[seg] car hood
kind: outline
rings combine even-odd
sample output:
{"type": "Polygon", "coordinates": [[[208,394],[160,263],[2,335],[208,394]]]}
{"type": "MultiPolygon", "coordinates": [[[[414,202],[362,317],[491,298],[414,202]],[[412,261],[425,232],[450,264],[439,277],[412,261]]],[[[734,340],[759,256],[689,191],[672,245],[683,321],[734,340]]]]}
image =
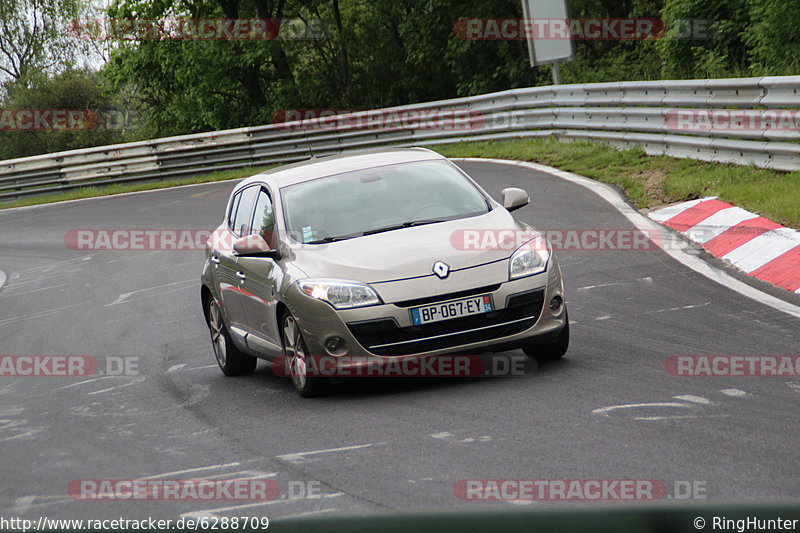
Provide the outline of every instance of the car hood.
{"type": "Polygon", "coordinates": [[[521,235],[523,240],[530,238],[532,227],[515,220],[504,208],[496,208],[484,215],[415,227],[411,227],[322,245],[300,245],[292,247],[295,255],[293,263],[310,277],[343,279],[374,283],[431,275],[434,262],[443,261],[453,270],[464,269],[509,258],[517,247],[516,243],[521,235]],[[506,235],[507,244],[500,246],[492,246],[493,237],[506,235]]]}

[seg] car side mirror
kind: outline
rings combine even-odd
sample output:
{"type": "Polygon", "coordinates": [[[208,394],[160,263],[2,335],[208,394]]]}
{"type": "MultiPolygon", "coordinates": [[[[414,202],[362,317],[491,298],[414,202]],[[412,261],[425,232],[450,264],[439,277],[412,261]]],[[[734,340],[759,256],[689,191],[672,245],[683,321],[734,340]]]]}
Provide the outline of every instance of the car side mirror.
{"type": "Polygon", "coordinates": [[[242,257],[266,257],[274,259],[280,259],[280,253],[275,249],[271,248],[262,236],[258,234],[252,234],[240,238],[235,241],[233,245],[233,249],[234,255],[242,257]]]}
{"type": "Polygon", "coordinates": [[[513,187],[504,189],[501,191],[503,207],[510,211],[516,210],[529,204],[530,200],[529,196],[525,190],[518,188],[513,187]]]}

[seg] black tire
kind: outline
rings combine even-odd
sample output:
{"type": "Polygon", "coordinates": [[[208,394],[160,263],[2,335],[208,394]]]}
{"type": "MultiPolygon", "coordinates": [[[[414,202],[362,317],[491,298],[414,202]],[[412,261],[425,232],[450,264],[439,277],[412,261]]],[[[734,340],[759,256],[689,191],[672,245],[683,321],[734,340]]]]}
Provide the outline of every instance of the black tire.
{"type": "Polygon", "coordinates": [[[568,350],[570,337],[569,320],[567,312],[565,308],[564,316],[565,320],[565,325],[561,331],[555,339],[540,343],[532,343],[522,347],[525,354],[540,362],[557,360],[563,357],[568,350]]]}
{"type": "Polygon", "coordinates": [[[307,369],[306,358],[309,354],[299,326],[291,313],[287,311],[283,316],[281,322],[281,328],[284,352],[287,368],[290,372],[290,377],[295,388],[302,397],[309,398],[325,394],[330,386],[330,379],[321,377],[308,377],[306,373],[307,369]]]}
{"type": "Polygon", "coordinates": [[[257,363],[257,359],[242,352],[235,346],[226,328],[219,305],[213,296],[209,295],[208,302],[207,324],[211,335],[213,350],[219,367],[226,376],[235,376],[249,374],[255,370],[257,363]]]}

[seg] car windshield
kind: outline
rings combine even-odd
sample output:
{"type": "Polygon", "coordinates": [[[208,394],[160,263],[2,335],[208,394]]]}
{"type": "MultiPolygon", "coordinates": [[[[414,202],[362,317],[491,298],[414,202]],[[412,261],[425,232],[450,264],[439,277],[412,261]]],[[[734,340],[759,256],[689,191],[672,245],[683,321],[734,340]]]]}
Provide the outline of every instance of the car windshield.
{"type": "Polygon", "coordinates": [[[282,191],[286,227],[295,240],[307,244],[316,244],[357,237],[414,226],[479,215],[487,212],[490,206],[480,191],[451,164],[445,161],[421,161],[361,170],[313,180],[286,187],[282,191]]]}

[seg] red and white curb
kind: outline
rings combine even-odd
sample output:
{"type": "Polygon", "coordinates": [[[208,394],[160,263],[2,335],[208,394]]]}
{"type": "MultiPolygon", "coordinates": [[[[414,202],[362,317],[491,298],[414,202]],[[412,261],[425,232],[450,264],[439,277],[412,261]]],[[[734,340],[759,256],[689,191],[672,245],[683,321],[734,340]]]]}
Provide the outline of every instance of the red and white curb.
{"type": "Polygon", "coordinates": [[[790,229],[750,212],[718,200],[715,196],[681,203],[648,213],[650,218],[682,233],[713,255],[726,261],[749,275],[796,293],[800,294],[800,232],[790,229]]]}

